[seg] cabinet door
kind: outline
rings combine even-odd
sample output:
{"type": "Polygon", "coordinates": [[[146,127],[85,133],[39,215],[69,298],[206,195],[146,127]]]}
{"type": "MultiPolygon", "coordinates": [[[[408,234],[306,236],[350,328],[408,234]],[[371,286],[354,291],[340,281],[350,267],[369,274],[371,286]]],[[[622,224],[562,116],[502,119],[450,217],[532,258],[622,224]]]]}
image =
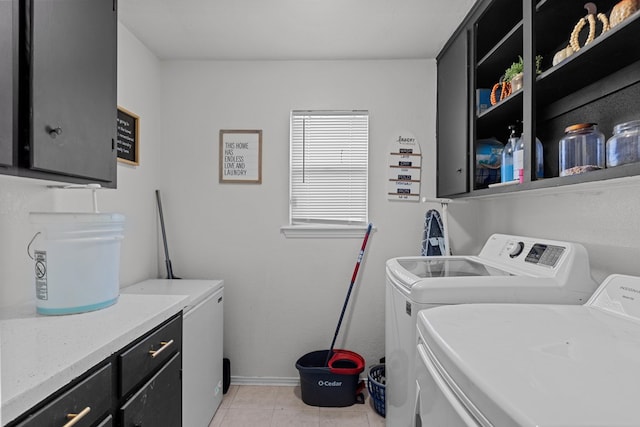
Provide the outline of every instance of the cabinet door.
{"type": "Polygon", "coordinates": [[[468,48],[468,32],[464,29],[454,38],[449,46],[438,59],[437,74],[437,157],[438,161],[437,180],[437,195],[441,197],[468,192],[468,183],[469,163],[467,142],[468,138],[468,113],[469,109],[468,92],[468,65],[469,61],[468,48]]]}
{"type": "Polygon", "coordinates": [[[65,425],[74,418],[71,414],[75,414],[78,418],[74,424],[78,427],[86,427],[95,425],[98,420],[104,420],[105,416],[112,408],[112,395],[111,391],[112,377],[112,365],[108,364],[54,400],[19,424],[18,427],[55,427],[65,425]]]}
{"type": "Polygon", "coordinates": [[[176,353],[182,349],[182,316],[178,316],[149,334],[141,340],[133,345],[118,356],[121,377],[119,393],[119,397],[124,397],[130,393],[133,389],[148,378],[176,353]]]}
{"type": "Polygon", "coordinates": [[[31,61],[31,87],[32,109],[30,167],[39,170],[109,182],[115,181],[116,167],[116,151],[115,147],[117,104],[116,96],[117,28],[116,0],[31,0],[32,38],[30,45],[31,61]]]}
{"type": "Polygon", "coordinates": [[[124,405],[120,410],[120,425],[124,427],[147,426],[165,426],[178,427],[182,426],[182,387],[180,375],[181,365],[181,353],[177,353],[129,400],[124,405]]]}
{"type": "Polygon", "coordinates": [[[184,314],[183,347],[183,426],[208,426],[222,400],[223,390],[223,289],[221,289],[184,314]]]}
{"type": "Polygon", "coordinates": [[[0,165],[12,165],[14,129],[14,105],[15,101],[14,94],[14,75],[16,63],[15,59],[14,42],[15,25],[14,25],[13,0],[0,0],[0,109],[0,165]]]}

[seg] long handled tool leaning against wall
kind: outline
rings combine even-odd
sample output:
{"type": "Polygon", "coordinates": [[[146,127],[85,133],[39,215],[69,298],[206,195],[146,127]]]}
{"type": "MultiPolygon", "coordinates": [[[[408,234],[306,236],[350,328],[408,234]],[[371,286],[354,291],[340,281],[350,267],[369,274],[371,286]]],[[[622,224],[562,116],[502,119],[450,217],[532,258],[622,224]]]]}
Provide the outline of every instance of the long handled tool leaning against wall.
{"type": "Polygon", "coordinates": [[[352,351],[341,349],[334,349],[335,344],[357,276],[358,271],[361,264],[368,239],[373,225],[369,224],[360,250],[334,336],[329,350],[321,350],[308,353],[297,360],[296,367],[300,373],[301,395],[303,402],[309,405],[325,407],[340,407],[349,406],[355,403],[364,403],[364,381],[360,381],[359,376],[364,369],[365,362],[363,357],[352,351]]]}

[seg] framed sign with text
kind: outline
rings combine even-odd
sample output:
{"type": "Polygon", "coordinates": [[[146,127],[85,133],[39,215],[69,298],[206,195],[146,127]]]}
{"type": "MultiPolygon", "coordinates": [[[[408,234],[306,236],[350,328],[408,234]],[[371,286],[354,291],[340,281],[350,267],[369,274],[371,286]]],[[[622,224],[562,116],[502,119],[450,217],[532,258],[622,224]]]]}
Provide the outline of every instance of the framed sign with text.
{"type": "Polygon", "coordinates": [[[220,130],[219,139],[219,181],[222,183],[254,183],[261,184],[261,180],[262,130],[220,130]]]}
{"type": "Polygon", "coordinates": [[[135,166],[139,165],[139,116],[119,106],[117,112],[117,157],[118,161],[135,166]]]}

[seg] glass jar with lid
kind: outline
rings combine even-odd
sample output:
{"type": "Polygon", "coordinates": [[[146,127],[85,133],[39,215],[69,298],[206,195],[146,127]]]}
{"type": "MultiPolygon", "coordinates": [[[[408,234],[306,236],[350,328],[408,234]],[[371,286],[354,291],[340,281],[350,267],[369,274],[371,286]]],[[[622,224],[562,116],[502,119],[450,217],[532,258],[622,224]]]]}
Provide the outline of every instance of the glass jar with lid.
{"type": "Polygon", "coordinates": [[[605,167],[605,140],[604,136],[597,128],[597,124],[593,123],[582,123],[569,126],[565,129],[565,136],[559,141],[559,164],[560,176],[565,176],[574,175],[590,171],[602,169],[605,167]]]}
{"type": "Polygon", "coordinates": [[[607,160],[607,167],[613,167],[621,165],[640,161],[640,120],[637,120],[619,124],[614,127],[614,135],[606,142],[607,160]]]}

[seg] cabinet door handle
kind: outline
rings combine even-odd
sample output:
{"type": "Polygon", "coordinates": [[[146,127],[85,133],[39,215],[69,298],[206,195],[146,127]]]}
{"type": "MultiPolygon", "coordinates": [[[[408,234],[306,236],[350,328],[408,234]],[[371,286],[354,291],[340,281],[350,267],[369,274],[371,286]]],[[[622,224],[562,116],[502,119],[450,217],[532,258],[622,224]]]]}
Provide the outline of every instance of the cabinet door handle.
{"type": "Polygon", "coordinates": [[[54,128],[48,127],[48,132],[51,138],[55,139],[58,136],[62,134],[62,130],[60,127],[56,127],[54,128]]]}
{"type": "Polygon", "coordinates": [[[164,341],[159,344],[163,345],[157,350],[150,350],[149,353],[153,359],[154,358],[157,356],[172,344],[173,344],[174,340],[167,341],[169,342],[164,341]]]}
{"type": "Polygon", "coordinates": [[[76,414],[67,414],[66,418],[70,420],[62,427],[71,427],[75,425],[76,424],[89,413],[91,409],[90,407],[86,407],[80,412],[76,414]]]}

